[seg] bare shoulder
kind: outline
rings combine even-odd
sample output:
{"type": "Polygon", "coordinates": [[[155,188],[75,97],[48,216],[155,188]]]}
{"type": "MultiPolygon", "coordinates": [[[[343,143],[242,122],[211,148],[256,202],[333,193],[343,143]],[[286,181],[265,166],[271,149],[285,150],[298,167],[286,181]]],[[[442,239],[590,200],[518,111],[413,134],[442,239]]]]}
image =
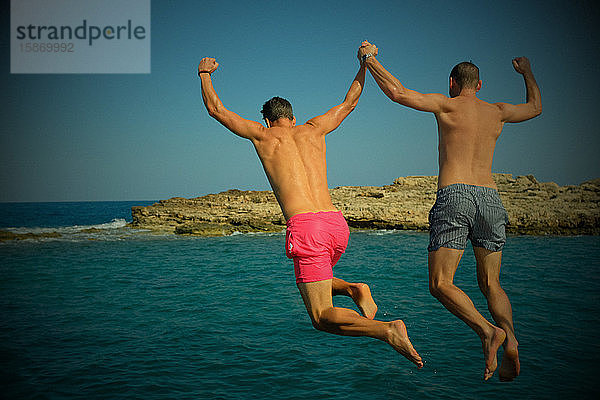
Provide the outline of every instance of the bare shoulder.
{"type": "Polygon", "coordinates": [[[508,107],[512,106],[511,104],[502,102],[497,102],[499,103],[488,103],[492,106],[496,108],[501,111],[507,108],[508,107]]]}
{"type": "Polygon", "coordinates": [[[428,96],[435,101],[437,101],[441,103],[445,103],[452,99],[451,98],[445,95],[438,93],[430,93],[424,95],[428,96]]]}
{"type": "Polygon", "coordinates": [[[478,113],[484,113],[481,115],[484,115],[486,120],[491,121],[489,122],[501,121],[502,117],[502,111],[498,104],[499,103],[490,103],[480,99],[478,97],[476,102],[478,113]]]}
{"type": "Polygon", "coordinates": [[[324,126],[328,122],[329,118],[324,115],[314,117],[309,120],[302,125],[298,125],[294,127],[298,132],[307,133],[321,134],[325,134],[326,129],[324,126]]]}
{"type": "Polygon", "coordinates": [[[241,137],[252,140],[252,141],[259,140],[266,135],[266,128],[261,124],[259,122],[246,119],[231,111],[226,109],[225,107],[221,107],[219,111],[211,113],[212,116],[233,133],[241,137]]]}
{"type": "Polygon", "coordinates": [[[460,101],[457,101],[457,98],[452,98],[441,94],[433,93],[426,96],[430,96],[431,100],[436,104],[436,109],[435,114],[439,114],[452,113],[460,110],[462,106],[460,101]]]}
{"type": "Polygon", "coordinates": [[[253,142],[258,142],[263,141],[269,137],[269,129],[265,127],[261,124],[257,122],[251,121],[255,123],[250,123],[245,126],[240,127],[238,131],[234,131],[237,135],[250,140],[253,142]]]}
{"type": "Polygon", "coordinates": [[[498,106],[499,103],[491,103],[481,99],[477,98],[479,104],[483,107],[496,110],[500,109],[498,106]]]}
{"type": "Polygon", "coordinates": [[[439,93],[429,93],[422,96],[425,100],[421,111],[427,111],[432,112],[435,114],[449,113],[457,110],[457,104],[454,99],[439,93]]]}
{"type": "Polygon", "coordinates": [[[313,135],[316,136],[324,135],[326,133],[314,118],[304,124],[295,126],[293,129],[294,134],[305,136],[313,135]]]}
{"type": "Polygon", "coordinates": [[[519,110],[519,106],[513,104],[502,102],[498,102],[491,105],[496,108],[500,115],[501,120],[504,122],[512,122],[513,116],[517,114],[519,110]]]}

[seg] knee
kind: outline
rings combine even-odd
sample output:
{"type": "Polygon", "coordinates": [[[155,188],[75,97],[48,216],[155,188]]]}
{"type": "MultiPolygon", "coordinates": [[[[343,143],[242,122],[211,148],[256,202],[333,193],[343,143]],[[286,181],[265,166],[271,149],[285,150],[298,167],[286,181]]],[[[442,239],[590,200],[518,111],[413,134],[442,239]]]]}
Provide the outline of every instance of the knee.
{"type": "Polygon", "coordinates": [[[317,310],[308,310],[309,311],[308,313],[314,329],[322,331],[324,326],[324,322],[322,317],[322,313],[317,310]]]}
{"type": "Polygon", "coordinates": [[[491,293],[492,293],[501,289],[500,283],[498,279],[488,279],[480,278],[482,279],[478,279],[478,285],[481,291],[486,297],[491,293]]]}
{"type": "Polygon", "coordinates": [[[429,291],[431,295],[437,299],[438,299],[442,296],[443,290],[443,285],[441,281],[435,280],[430,280],[429,283],[429,291]]]}
{"type": "Polygon", "coordinates": [[[316,316],[312,318],[312,324],[315,329],[321,331],[327,331],[328,322],[326,318],[322,316],[316,316]]]}
{"type": "Polygon", "coordinates": [[[333,311],[333,308],[329,309],[326,309],[314,314],[312,314],[311,318],[313,327],[319,331],[330,332],[334,329],[337,324],[337,320],[336,315],[333,311]]]}
{"type": "Polygon", "coordinates": [[[324,331],[324,324],[319,320],[312,320],[312,324],[315,329],[320,331],[324,331]]]}

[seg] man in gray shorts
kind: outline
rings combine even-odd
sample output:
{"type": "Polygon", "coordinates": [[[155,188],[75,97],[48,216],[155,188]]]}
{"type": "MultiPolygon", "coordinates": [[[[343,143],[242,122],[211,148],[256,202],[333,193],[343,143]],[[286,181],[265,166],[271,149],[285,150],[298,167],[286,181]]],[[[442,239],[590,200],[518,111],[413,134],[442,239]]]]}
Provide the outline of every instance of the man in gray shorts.
{"type": "Polygon", "coordinates": [[[485,360],[484,379],[490,379],[497,367],[497,351],[501,344],[505,348],[499,371],[500,380],[507,381],[514,379],[520,372],[518,344],[514,331],[511,303],[499,283],[502,249],[505,242],[506,213],[499,197],[491,172],[494,149],[504,123],[525,121],[541,114],[541,95],[527,58],[521,57],[512,60],[514,70],[523,76],[526,89],[526,102],[522,104],[490,103],[478,99],[476,95],[482,84],[477,66],[469,62],[460,63],[453,68],[449,81],[449,97],[439,94],[423,94],[406,88],[377,61],[378,48],[365,41],[359,49],[359,55],[382,90],[394,102],[422,111],[432,112],[436,116],[439,138],[439,171],[437,200],[430,213],[429,278],[430,292],[451,312],[462,320],[478,334],[481,340],[485,360]],[[477,264],[477,277],[479,286],[488,301],[488,308],[496,324],[489,323],[477,310],[468,296],[453,284],[453,279],[464,250],[467,239],[471,240],[477,264]]]}

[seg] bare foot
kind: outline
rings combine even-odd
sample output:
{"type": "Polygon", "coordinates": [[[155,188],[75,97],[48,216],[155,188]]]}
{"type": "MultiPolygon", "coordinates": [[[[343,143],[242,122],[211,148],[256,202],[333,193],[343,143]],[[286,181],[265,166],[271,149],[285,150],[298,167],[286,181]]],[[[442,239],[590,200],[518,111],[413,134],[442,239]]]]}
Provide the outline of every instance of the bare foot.
{"type": "Polygon", "coordinates": [[[514,343],[509,343],[505,346],[500,368],[499,369],[499,379],[504,382],[511,381],[519,375],[520,371],[520,365],[518,351],[518,344],[515,339],[514,343]]]}
{"type": "Polygon", "coordinates": [[[361,283],[357,283],[355,284],[351,284],[350,290],[352,299],[358,307],[364,317],[373,320],[378,308],[374,301],[372,297],[371,292],[367,284],[361,283]]]}
{"type": "Polygon", "coordinates": [[[484,380],[487,380],[492,377],[493,374],[497,367],[497,353],[498,349],[507,337],[505,331],[497,327],[493,327],[494,329],[491,335],[487,336],[486,338],[482,339],[482,343],[485,361],[484,380]]]}
{"type": "Polygon", "coordinates": [[[389,327],[390,327],[389,336],[387,341],[394,349],[416,365],[419,369],[423,367],[423,363],[422,359],[413,346],[409,339],[405,325],[402,320],[398,320],[394,321],[391,321],[389,327]]]}

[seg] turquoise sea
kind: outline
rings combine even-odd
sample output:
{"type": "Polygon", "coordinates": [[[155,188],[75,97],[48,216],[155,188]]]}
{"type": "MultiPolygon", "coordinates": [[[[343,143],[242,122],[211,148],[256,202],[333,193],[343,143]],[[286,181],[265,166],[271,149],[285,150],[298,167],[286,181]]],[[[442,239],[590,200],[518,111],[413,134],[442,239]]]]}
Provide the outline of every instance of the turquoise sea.
{"type": "MultiPolygon", "coordinates": [[[[132,205],[145,205],[149,202],[95,202],[91,203],[0,203],[0,229],[21,233],[58,231],[63,236],[55,238],[0,242],[0,399],[531,399],[597,399],[600,386],[595,370],[600,360],[600,236],[550,237],[510,236],[505,248],[501,281],[512,302],[517,336],[520,343],[521,375],[513,382],[481,381],[484,364],[479,338],[427,292],[427,233],[384,231],[352,232],[349,247],[333,272],[347,281],[367,282],[379,307],[377,320],[404,319],[412,342],[426,362],[420,371],[383,342],[368,338],[340,337],[313,330],[294,283],[293,268],[284,253],[284,234],[253,234],[214,238],[158,236],[125,228],[132,205]]],[[[466,252],[455,280],[471,297],[478,308],[489,318],[484,299],[477,287],[472,250],[466,252]]],[[[349,298],[336,298],[335,305],[353,307],[349,298]]]]}

